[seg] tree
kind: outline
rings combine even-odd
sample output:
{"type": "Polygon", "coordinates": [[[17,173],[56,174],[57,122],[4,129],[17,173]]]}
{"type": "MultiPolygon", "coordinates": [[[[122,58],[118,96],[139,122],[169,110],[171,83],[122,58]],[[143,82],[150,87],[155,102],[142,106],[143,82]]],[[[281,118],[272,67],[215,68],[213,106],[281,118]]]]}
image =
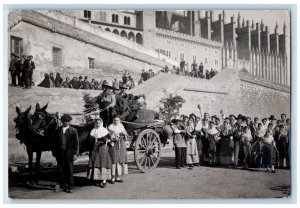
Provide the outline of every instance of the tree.
{"type": "Polygon", "coordinates": [[[164,119],[170,121],[172,117],[179,114],[179,110],[182,106],[183,103],[185,103],[185,99],[180,96],[176,95],[171,94],[173,93],[168,93],[164,88],[163,91],[165,95],[165,97],[164,97],[159,101],[162,105],[159,109],[160,114],[163,118],[164,119]]]}

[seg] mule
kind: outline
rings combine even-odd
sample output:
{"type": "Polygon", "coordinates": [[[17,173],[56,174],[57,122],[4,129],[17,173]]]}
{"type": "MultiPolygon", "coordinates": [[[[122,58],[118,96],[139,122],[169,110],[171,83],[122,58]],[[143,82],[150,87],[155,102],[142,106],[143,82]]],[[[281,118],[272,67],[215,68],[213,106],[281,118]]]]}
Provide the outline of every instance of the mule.
{"type": "MultiPolygon", "coordinates": [[[[28,168],[29,174],[28,183],[32,185],[38,183],[39,178],[40,164],[41,156],[43,151],[52,151],[55,146],[53,146],[55,138],[55,131],[57,131],[59,127],[58,119],[55,114],[51,114],[46,111],[48,104],[41,108],[37,102],[35,111],[32,116],[30,113],[31,105],[25,112],[21,112],[20,108],[16,106],[16,111],[18,116],[14,119],[16,132],[16,138],[22,143],[26,146],[26,150],[28,157],[28,168]],[[36,153],[35,170],[36,177],[33,181],[33,153],[36,153]]],[[[88,122],[87,124],[81,125],[71,125],[78,131],[79,143],[79,150],[80,154],[89,151],[93,148],[94,141],[92,141],[89,135],[94,126],[94,122],[88,122]]]]}

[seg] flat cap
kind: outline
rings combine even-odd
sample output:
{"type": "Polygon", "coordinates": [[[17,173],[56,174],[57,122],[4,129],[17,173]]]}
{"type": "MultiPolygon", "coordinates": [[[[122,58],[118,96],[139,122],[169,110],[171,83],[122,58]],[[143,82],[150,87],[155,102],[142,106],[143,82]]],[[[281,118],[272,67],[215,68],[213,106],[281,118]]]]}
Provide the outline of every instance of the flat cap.
{"type": "Polygon", "coordinates": [[[69,114],[64,114],[61,118],[62,121],[69,122],[73,119],[72,118],[69,114]]]}

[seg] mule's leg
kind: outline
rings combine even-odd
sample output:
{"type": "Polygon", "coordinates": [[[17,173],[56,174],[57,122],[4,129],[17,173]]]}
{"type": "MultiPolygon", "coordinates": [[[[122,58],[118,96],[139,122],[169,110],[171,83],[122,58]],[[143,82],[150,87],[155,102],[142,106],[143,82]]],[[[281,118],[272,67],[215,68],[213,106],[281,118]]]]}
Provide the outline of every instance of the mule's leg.
{"type": "Polygon", "coordinates": [[[36,158],[35,169],[36,175],[35,182],[38,183],[39,177],[40,163],[42,153],[41,151],[37,151],[36,154],[36,158]]]}
{"type": "Polygon", "coordinates": [[[29,167],[29,176],[28,180],[29,184],[32,184],[32,173],[33,159],[33,152],[29,149],[27,149],[27,152],[29,160],[28,167],[29,165],[28,169],[29,167]]]}

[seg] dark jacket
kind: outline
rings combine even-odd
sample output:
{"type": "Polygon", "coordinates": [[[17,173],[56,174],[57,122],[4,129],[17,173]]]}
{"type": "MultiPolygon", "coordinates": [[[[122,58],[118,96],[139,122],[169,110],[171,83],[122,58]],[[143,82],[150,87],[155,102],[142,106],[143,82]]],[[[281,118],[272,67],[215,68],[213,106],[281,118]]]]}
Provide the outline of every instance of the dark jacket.
{"type": "Polygon", "coordinates": [[[61,126],[60,128],[56,130],[55,134],[53,147],[52,150],[54,156],[57,157],[66,157],[71,159],[75,155],[79,155],[79,142],[78,133],[76,129],[70,126],[69,127],[66,131],[64,135],[63,133],[63,129],[61,126]]]}
{"type": "Polygon", "coordinates": [[[24,67],[25,71],[33,71],[31,70],[35,69],[35,64],[32,60],[31,63],[27,58],[24,62],[24,67]]]}

